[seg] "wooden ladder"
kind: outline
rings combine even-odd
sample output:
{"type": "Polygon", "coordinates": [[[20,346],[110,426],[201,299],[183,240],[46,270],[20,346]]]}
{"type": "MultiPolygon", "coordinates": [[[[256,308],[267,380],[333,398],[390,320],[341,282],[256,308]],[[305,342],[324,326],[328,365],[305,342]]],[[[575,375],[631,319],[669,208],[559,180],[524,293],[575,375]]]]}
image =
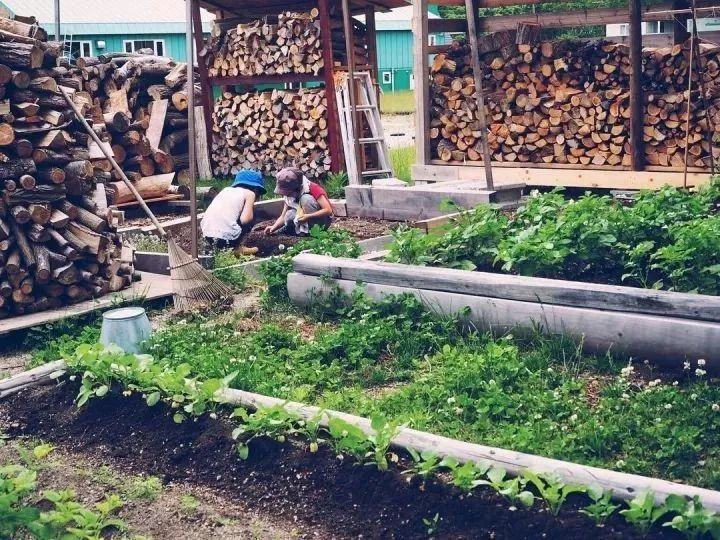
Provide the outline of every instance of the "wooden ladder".
{"type": "Polygon", "coordinates": [[[355,73],[356,85],[356,98],[355,111],[351,110],[348,80],[347,74],[336,86],[337,101],[342,139],[349,184],[354,185],[362,184],[364,178],[392,178],[392,167],[381,119],[377,97],[369,71],[360,71],[355,73]],[[357,133],[362,134],[363,124],[363,116],[369,128],[370,136],[364,137],[360,135],[358,143],[364,146],[371,145],[375,147],[378,159],[377,168],[363,170],[365,165],[361,162],[360,179],[357,172],[354,134],[356,133],[354,126],[355,118],[359,118],[361,122],[357,133]]]}

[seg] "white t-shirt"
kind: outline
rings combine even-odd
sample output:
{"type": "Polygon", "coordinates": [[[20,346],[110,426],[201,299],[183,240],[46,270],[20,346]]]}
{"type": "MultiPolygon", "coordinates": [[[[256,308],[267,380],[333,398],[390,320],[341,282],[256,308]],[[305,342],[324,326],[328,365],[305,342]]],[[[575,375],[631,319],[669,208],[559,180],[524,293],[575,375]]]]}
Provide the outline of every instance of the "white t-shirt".
{"type": "Polygon", "coordinates": [[[201,230],[204,237],[221,239],[229,241],[236,240],[242,234],[242,228],[238,222],[246,201],[246,191],[242,188],[227,187],[222,190],[213,200],[205,212],[204,216],[201,223],[201,230]]]}

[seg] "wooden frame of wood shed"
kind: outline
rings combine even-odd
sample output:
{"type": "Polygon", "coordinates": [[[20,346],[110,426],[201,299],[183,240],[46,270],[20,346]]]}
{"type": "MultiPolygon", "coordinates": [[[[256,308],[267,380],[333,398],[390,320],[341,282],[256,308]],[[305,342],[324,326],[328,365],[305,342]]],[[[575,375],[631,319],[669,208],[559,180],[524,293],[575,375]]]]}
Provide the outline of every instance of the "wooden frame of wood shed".
{"type": "MultiPolygon", "coordinates": [[[[335,0],[185,0],[192,2],[193,23],[196,48],[198,52],[198,67],[202,93],[202,102],[209,142],[212,134],[213,87],[225,88],[237,85],[251,86],[259,84],[321,82],[325,85],[328,110],[332,117],[328,119],[328,142],[333,172],[339,172],[344,164],[339,129],[338,110],[335,95],[333,51],[331,32],[330,9],[335,0]],[[274,75],[223,77],[211,77],[208,73],[207,67],[202,57],[205,45],[201,30],[200,6],[214,13],[217,18],[236,17],[240,19],[251,20],[285,11],[308,11],[314,8],[318,9],[321,28],[321,41],[325,69],[317,76],[305,73],[274,75]]],[[[376,71],[377,58],[375,28],[375,12],[380,11],[387,11],[393,8],[408,5],[411,0],[350,0],[349,4],[352,15],[365,15],[367,32],[368,54],[371,63],[369,67],[374,79],[376,71]]],[[[348,69],[345,65],[339,69],[348,69]]]]}
{"type": "MultiPolygon", "coordinates": [[[[626,189],[658,188],[666,184],[680,187],[684,185],[683,168],[648,166],[644,163],[643,119],[643,95],[640,79],[642,56],[642,21],[674,20],[674,41],[679,44],[689,37],[685,26],[669,11],[688,7],[686,0],[675,0],[643,7],[640,0],[628,0],[628,8],[601,8],[590,10],[530,13],[522,15],[479,17],[479,33],[515,29],[520,22],[535,23],[547,28],[552,28],[629,22],[629,42],[631,62],[637,76],[631,76],[630,101],[633,111],[629,136],[633,150],[632,166],[584,166],[560,164],[493,162],[495,183],[499,185],[522,182],[528,185],[626,189]],[[623,173],[614,175],[608,172],[623,173]]],[[[429,56],[446,51],[447,46],[430,46],[428,35],[440,32],[465,33],[467,29],[467,19],[428,19],[428,4],[447,6],[465,6],[465,0],[414,0],[413,26],[414,40],[414,70],[416,74],[416,163],[411,174],[416,182],[432,182],[483,179],[482,162],[446,162],[432,159],[429,134],[430,120],[430,93],[429,56]]],[[[517,5],[534,5],[546,2],[542,0],[474,0],[477,9],[517,5]]],[[[706,170],[690,166],[686,184],[692,186],[707,183],[712,175],[706,170]]],[[[696,7],[706,7],[709,0],[695,0],[696,7]]],[[[562,3],[570,0],[548,0],[562,3]]]]}

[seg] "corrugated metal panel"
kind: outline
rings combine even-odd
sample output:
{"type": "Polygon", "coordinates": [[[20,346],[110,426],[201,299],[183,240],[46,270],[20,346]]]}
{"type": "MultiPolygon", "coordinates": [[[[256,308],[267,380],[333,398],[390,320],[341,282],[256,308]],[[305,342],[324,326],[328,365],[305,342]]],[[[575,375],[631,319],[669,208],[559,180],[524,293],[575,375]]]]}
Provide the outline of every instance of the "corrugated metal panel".
{"type": "Polygon", "coordinates": [[[390,68],[412,68],[413,64],[413,37],[411,32],[405,31],[384,31],[378,33],[378,65],[379,69],[390,68]]]}

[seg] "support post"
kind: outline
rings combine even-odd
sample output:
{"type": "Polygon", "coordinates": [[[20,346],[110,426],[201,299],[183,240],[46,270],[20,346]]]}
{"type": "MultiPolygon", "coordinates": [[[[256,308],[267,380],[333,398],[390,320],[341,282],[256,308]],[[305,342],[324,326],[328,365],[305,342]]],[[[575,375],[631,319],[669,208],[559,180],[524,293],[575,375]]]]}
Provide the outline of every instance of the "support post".
{"type": "MultiPolygon", "coordinates": [[[[198,228],[196,191],[197,173],[195,146],[195,115],[194,82],[194,54],[193,31],[193,4],[197,0],[186,0],[186,49],[187,69],[188,129],[190,192],[191,234],[191,255],[194,259],[198,259],[198,228]]],[[[201,26],[198,31],[202,32],[201,26]]]]}
{"type": "Polygon", "coordinates": [[[643,125],[644,107],[642,85],[642,26],[641,17],[642,9],[641,0],[629,0],[629,38],[630,58],[632,71],[630,78],[630,137],[632,169],[636,171],[644,170],[645,158],[644,154],[643,125]]]}
{"type": "MultiPolygon", "coordinates": [[[[351,131],[352,148],[355,158],[355,171],[352,171],[355,176],[357,184],[362,184],[362,173],[363,167],[361,162],[362,156],[360,152],[360,145],[359,140],[360,132],[359,119],[356,103],[355,57],[354,50],[354,36],[352,20],[352,14],[350,10],[349,0],[343,0],[342,3],[346,50],[347,55],[349,107],[352,120],[351,131]]],[[[347,172],[352,180],[352,176],[351,171],[347,172]]]]}
{"type": "Polygon", "coordinates": [[[376,26],[375,10],[374,6],[368,6],[365,10],[366,36],[368,49],[368,57],[369,63],[372,68],[370,71],[372,80],[375,85],[377,92],[378,68],[377,39],[376,26]]]}
{"type": "Polygon", "coordinates": [[[321,42],[324,68],[323,69],[325,85],[328,114],[328,139],[331,161],[331,168],[334,173],[338,173],[341,169],[340,142],[338,131],[339,119],[338,110],[336,100],[336,91],[334,81],[334,69],[331,28],[328,0],[318,0],[318,7],[320,20],[321,34],[321,42]]]}
{"type": "MultiPolygon", "coordinates": [[[[195,44],[198,60],[198,72],[200,81],[202,105],[204,113],[204,119],[207,141],[209,150],[212,139],[212,120],[213,98],[213,87],[210,81],[207,67],[204,57],[201,59],[201,54],[205,49],[205,41],[203,35],[200,7],[198,0],[192,0],[192,18],[194,30],[195,44]]],[[[192,66],[192,62],[188,61],[188,66],[192,66]]],[[[188,77],[190,76],[190,72],[188,72],[188,77]]]]}
{"type": "Polygon", "coordinates": [[[61,36],[61,23],[60,4],[60,0],[55,0],[54,3],[55,32],[55,41],[62,41],[61,36]]]}
{"type": "Polygon", "coordinates": [[[478,31],[479,13],[477,5],[477,0],[465,0],[467,18],[468,20],[468,37],[471,47],[472,63],[475,85],[475,96],[476,100],[479,125],[481,133],[481,143],[483,155],[483,163],[485,171],[486,184],[487,190],[494,190],[494,184],[491,160],[491,156],[488,141],[488,132],[484,99],[484,94],[482,84],[482,67],[480,61],[478,42],[478,31]]]}
{"type": "Polygon", "coordinates": [[[424,165],[430,164],[429,113],[430,109],[428,44],[429,40],[428,33],[428,5],[427,0],[414,0],[413,5],[414,64],[416,113],[415,126],[416,165],[424,165]]]}

